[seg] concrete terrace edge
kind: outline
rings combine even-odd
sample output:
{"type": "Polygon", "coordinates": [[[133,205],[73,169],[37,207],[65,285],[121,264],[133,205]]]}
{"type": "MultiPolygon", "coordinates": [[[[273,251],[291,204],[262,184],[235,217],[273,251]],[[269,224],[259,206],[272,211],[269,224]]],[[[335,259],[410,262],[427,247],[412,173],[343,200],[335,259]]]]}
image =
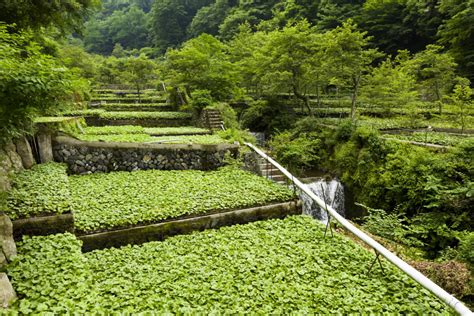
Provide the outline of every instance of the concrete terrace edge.
{"type": "Polygon", "coordinates": [[[297,201],[286,202],[250,208],[199,216],[183,219],[118,230],[87,235],[82,235],[77,237],[83,242],[82,250],[85,252],[113,247],[119,247],[131,244],[140,244],[152,241],[160,241],[172,236],[183,234],[188,234],[195,231],[202,231],[208,229],[216,229],[221,227],[248,223],[261,220],[283,218],[292,215],[297,215],[301,214],[301,202],[297,201]]]}
{"type": "Polygon", "coordinates": [[[47,216],[33,217],[22,219],[12,220],[13,228],[13,234],[14,240],[18,241],[22,239],[20,238],[25,235],[33,236],[40,235],[45,235],[69,232],[74,233],[74,219],[72,213],[66,213],[64,214],[53,215],[47,216]]]}

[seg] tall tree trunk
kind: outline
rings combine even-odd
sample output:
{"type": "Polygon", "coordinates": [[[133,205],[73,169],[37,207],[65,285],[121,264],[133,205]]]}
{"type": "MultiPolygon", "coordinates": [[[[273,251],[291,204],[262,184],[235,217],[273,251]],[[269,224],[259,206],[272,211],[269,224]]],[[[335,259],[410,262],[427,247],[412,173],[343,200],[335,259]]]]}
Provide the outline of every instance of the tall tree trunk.
{"type": "Polygon", "coordinates": [[[300,93],[297,88],[295,84],[292,85],[293,90],[293,94],[299,99],[302,100],[308,111],[309,116],[313,116],[312,110],[310,106],[309,99],[309,97],[300,93]]]}

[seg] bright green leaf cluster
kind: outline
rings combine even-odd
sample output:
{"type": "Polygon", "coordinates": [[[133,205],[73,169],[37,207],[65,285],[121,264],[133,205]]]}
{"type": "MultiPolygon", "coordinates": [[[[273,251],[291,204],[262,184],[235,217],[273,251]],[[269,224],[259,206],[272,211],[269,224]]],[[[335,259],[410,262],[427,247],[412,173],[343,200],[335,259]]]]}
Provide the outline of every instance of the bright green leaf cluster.
{"type": "Polygon", "coordinates": [[[145,132],[144,128],[140,126],[130,125],[125,125],[121,126],[92,126],[84,128],[83,130],[85,135],[109,135],[130,134],[144,134],[145,132]]]}
{"type": "Polygon", "coordinates": [[[129,172],[117,172],[106,174],[95,174],[84,176],[69,176],[76,229],[83,231],[91,231],[130,226],[193,214],[201,214],[221,210],[235,209],[268,204],[272,202],[288,201],[293,198],[293,192],[285,187],[274,183],[266,179],[238,169],[228,167],[213,171],[198,171],[194,170],[176,171],[169,171],[153,170],[129,172]]]}
{"type": "Polygon", "coordinates": [[[377,267],[367,276],[367,271],[374,255],[348,239],[337,234],[328,240],[323,238],[324,226],[307,216],[294,216],[281,220],[263,221],[173,237],[161,242],[151,242],[143,245],[95,251],[80,255],[80,243],[70,234],[27,239],[19,245],[19,255],[8,271],[21,298],[12,308],[27,315],[45,311],[61,314],[73,311],[77,313],[129,313],[150,312],[162,314],[348,314],[449,314],[454,312],[395,267],[383,260],[385,275],[377,267]]]}
{"type": "Polygon", "coordinates": [[[208,134],[211,132],[207,129],[190,126],[186,126],[188,127],[172,127],[150,128],[145,128],[145,132],[151,135],[161,136],[162,134],[163,136],[170,135],[191,135],[204,134],[208,134]]]}
{"type": "Polygon", "coordinates": [[[104,112],[100,113],[99,117],[105,119],[117,120],[122,119],[190,119],[192,115],[190,113],[178,112],[136,112],[126,111],[128,112],[122,111],[112,111],[110,112],[104,112]]]}
{"type": "Polygon", "coordinates": [[[58,163],[48,163],[34,166],[32,169],[22,171],[16,174],[12,180],[12,189],[9,193],[7,199],[7,214],[13,219],[49,214],[59,214],[71,211],[70,198],[69,183],[66,171],[66,166],[58,163]]]}
{"type": "Polygon", "coordinates": [[[155,108],[165,107],[169,105],[165,103],[103,103],[99,105],[102,108],[115,108],[119,107],[124,108],[128,108],[132,109],[135,107],[151,107],[155,108]]]}
{"type": "Polygon", "coordinates": [[[147,134],[129,133],[127,134],[120,134],[98,135],[91,135],[87,134],[83,135],[82,134],[76,135],[80,140],[91,142],[101,141],[104,142],[127,142],[136,143],[153,142],[154,138],[147,134]]]}
{"type": "Polygon", "coordinates": [[[427,132],[425,133],[421,132],[417,132],[412,134],[394,135],[387,135],[388,138],[411,141],[426,143],[430,143],[435,144],[447,146],[455,146],[464,141],[469,137],[449,135],[451,134],[443,133],[427,132]]]}
{"type": "Polygon", "coordinates": [[[213,134],[214,135],[198,135],[176,136],[169,136],[153,137],[153,141],[172,144],[196,144],[213,145],[230,142],[217,135],[213,134]]]}

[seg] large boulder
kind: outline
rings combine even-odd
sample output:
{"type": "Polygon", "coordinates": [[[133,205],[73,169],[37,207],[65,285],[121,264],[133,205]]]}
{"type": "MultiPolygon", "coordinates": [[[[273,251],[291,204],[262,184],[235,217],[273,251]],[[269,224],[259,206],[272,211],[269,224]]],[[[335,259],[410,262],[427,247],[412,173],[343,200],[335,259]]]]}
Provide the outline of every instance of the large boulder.
{"type": "Polygon", "coordinates": [[[11,187],[9,176],[13,169],[13,167],[10,159],[5,149],[1,148],[0,149],[0,191],[8,191],[11,187]]]}
{"type": "Polygon", "coordinates": [[[0,212],[0,245],[1,251],[5,258],[9,261],[15,256],[16,256],[17,252],[16,246],[13,237],[13,226],[11,221],[9,217],[3,213],[0,212]]]}
{"type": "Polygon", "coordinates": [[[8,142],[5,147],[5,150],[11,162],[12,167],[13,171],[18,171],[23,169],[23,166],[21,158],[16,151],[16,147],[12,142],[8,142]]]}
{"type": "Polygon", "coordinates": [[[37,137],[38,146],[40,159],[41,163],[46,163],[52,161],[53,161],[52,141],[51,134],[44,132],[46,133],[39,133],[37,137]]]}
{"type": "Polygon", "coordinates": [[[22,163],[24,168],[28,169],[32,167],[35,163],[31,147],[28,141],[25,137],[24,137],[17,139],[15,144],[16,146],[16,150],[18,154],[21,158],[22,163]]]}
{"type": "Polygon", "coordinates": [[[4,309],[8,308],[11,303],[16,299],[16,294],[9,280],[7,275],[4,273],[0,273],[0,309],[4,309]]]}

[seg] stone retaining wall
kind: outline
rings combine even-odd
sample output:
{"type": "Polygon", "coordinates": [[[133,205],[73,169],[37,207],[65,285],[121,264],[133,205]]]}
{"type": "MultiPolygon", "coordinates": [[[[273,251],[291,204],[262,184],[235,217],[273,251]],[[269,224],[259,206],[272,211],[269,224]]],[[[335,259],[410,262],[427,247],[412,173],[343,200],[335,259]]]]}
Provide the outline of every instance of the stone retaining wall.
{"type": "Polygon", "coordinates": [[[67,163],[70,174],[86,174],[98,172],[127,171],[155,169],[162,170],[213,170],[224,165],[224,156],[228,153],[235,157],[238,153],[238,145],[225,144],[213,145],[181,144],[146,144],[102,142],[84,142],[67,136],[59,136],[54,139],[53,148],[55,161],[67,163]]]}

